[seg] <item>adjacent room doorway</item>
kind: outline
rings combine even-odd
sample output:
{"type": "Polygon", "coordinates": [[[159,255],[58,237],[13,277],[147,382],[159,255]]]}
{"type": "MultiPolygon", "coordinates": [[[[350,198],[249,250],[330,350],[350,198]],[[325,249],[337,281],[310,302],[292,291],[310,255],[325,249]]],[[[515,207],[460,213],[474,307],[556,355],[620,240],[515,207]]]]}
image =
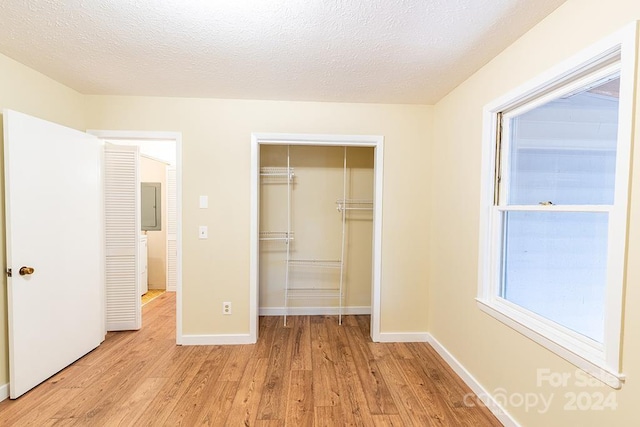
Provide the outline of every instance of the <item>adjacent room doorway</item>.
{"type": "MultiPolygon", "coordinates": [[[[181,271],[182,249],[181,227],[182,219],[181,197],[182,191],[181,168],[181,134],[174,132],[114,131],[105,130],[91,130],[87,132],[95,135],[109,143],[123,147],[138,147],[140,168],[137,186],[139,191],[142,180],[152,180],[155,184],[159,184],[158,207],[162,207],[156,229],[140,226],[138,231],[141,236],[138,248],[146,247],[146,251],[140,251],[139,259],[146,257],[148,261],[142,260],[139,266],[140,282],[151,283],[151,287],[163,288],[169,292],[176,291],[176,343],[182,344],[182,301],[181,271]]],[[[144,289],[138,292],[138,300],[144,289]]],[[[136,215],[141,216],[141,207],[136,215]]]]}

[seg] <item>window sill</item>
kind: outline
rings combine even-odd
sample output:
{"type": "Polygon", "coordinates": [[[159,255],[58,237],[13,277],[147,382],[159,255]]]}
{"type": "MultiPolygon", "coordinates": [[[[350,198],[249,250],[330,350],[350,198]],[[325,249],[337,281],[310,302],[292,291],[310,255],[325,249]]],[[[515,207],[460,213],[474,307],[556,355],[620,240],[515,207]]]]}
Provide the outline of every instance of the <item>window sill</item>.
{"type": "Polygon", "coordinates": [[[520,312],[502,304],[477,298],[478,307],[484,312],[549,350],[610,387],[620,389],[625,379],[624,374],[614,372],[606,366],[603,356],[599,357],[595,349],[590,350],[572,341],[570,337],[564,336],[560,331],[533,320],[520,312]]]}

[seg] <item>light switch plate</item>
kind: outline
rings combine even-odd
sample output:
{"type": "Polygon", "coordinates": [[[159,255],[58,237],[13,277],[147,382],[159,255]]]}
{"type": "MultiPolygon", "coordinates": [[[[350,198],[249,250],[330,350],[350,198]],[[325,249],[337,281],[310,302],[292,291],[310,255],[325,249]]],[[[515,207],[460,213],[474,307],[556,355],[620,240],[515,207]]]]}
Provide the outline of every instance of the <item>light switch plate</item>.
{"type": "Polygon", "coordinates": [[[208,196],[204,195],[201,195],[199,198],[199,208],[202,209],[207,209],[208,207],[208,196]]]}
{"type": "Polygon", "coordinates": [[[207,239],[208,237],[208,227],[206,226],[199,226],[199,239],[207,239]]]}

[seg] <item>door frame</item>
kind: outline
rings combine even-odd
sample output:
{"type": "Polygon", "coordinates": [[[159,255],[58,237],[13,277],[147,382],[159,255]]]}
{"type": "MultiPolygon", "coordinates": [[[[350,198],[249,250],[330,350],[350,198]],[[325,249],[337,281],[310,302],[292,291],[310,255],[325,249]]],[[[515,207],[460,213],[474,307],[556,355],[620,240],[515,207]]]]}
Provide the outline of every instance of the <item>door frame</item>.
{"type": "Polygon", "coordinates": [[[251,198],[250,215],[250,287],[249,291],[250,305],[250,340],[256,343],[258,338],[259,306],[259,293],[258,289],[259,267],[260,173],[260,145],[324,146],[357,147],[374,147],[374,185],[373,238],[372,270],[371,321],[370,335],[374,342],[380,342],[381,273],[382,247],[383,179],[383,147],[384,137],[375,135],[338,135],[316,134],[270,133],[251,133],[251,185],[250,192],[251,198]]]}
{"type": "Polygon", "coordinates": [[[176,343],[181,346],[183,342],[182,313],[182,224],[182,132],[146,131],[108,130],[93,130],[87,130],[88,134],[94,135],[103,140],[155,140],[174,141],[176,145],[176,244],[177,247],[176,264],[176,343]]]}

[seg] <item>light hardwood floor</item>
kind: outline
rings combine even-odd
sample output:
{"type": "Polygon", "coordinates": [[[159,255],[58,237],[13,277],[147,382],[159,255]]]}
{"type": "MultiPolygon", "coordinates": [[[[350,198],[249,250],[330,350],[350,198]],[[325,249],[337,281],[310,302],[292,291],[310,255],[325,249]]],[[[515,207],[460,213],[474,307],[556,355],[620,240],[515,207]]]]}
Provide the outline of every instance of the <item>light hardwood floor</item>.
{"type": "Polygon", "coordinates": [[[343,326],[338,326],[335,317],[315,316],[291,317],[287,327],[283,327],[281,316],[260,318],[260,339],[256,345],[226,346],[175,346],[175,293],[166,293],[143,307],[144,328],[137,332],[109,333],[106,340],[100,347],[15,401],[6,400],[0,404],[0,425],[5,426],[158,426],[162,425],[263,426],[500,426],[499,421],[485,408],[464,406],[463,397],[470,391],[427,343],[398,344],[373,344],[368,336],[369,316],[346,316],[343,326]]]}

